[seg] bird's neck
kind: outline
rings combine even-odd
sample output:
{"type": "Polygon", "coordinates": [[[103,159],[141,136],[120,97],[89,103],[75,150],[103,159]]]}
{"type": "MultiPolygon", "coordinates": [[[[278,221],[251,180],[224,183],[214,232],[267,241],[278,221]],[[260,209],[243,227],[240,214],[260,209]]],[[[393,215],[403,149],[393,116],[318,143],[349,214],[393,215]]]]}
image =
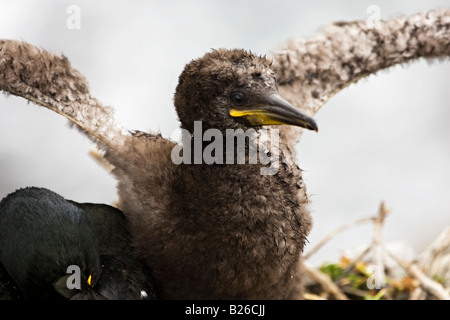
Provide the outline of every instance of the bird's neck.
{"type": "Polygon", "coordinates": [[[195,125],[193,132],[182,130],[182,143],[172,150],[172,161],[177,164],[196,165],[250,165],[257,166],[260,170],[261,175],[272,175],[277,173],[280,158],[283,147],[280,147],[279,129],[270,128],[230,129],[211,129],[203,130],[200,122],[195,125]]]}
{"type": "MultiPolygon", "coordinates": [[[[181,152],[179,151],[177,160],[181,161],[182,185],[183,191],[179,193],[186,197],[182,202],[185,210],[181,212],[192,212],[191,218],[199,217],[204,218],[214,214],[215,219],[219,219],[221,214],[224,222],[230,219],[229,215],[237,215],[244,218],[255,213],[251,208],[260,198],[262,192],[270,203],[266,204],[268,209],[278,210],[285,205],[284,201],[272,196],[271,190],[278,189],[290,184],[294,185],[301,180],[301,172],[293,162],[292,155],[287,147],[280,145],[278,131],[272,128],[247,131],[240,130],[230,131],[204,132],[200,135],[193,134],[185,137],[181,152]],[[208,213],[200,215],[198,213],[199,208],[208,213]],[[298,171],[298,177],[290,172],[292,171],[298,171]],[[283,181],[287,178],[297,181],[283,181]],[[235,206],[236,209],[227,209],[235,206]]],[[[196,221],[198,227],[202,222],[196,221]]],[[[287,189],[285,195],[290,196],[287,189]]],[[[205,221],[205,226],[210,222],[205,221]]]]}

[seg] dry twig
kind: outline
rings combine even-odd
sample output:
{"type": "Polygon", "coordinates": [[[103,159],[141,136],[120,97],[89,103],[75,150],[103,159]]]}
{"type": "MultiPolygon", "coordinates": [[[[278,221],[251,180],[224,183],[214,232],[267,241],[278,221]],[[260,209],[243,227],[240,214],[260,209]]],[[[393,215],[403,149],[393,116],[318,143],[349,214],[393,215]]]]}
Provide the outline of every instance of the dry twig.
{"type": "Polygon", "coordinates": [[[312,279],[316,281],[322,286],[324,290],[330,293],[335,296],[336,299],[341,300],[349,300],[348,298],[336,284],[331,280],[329,276],[317,270],[308,263],[309,262],[304,261],[304,268],[307,273],[312,279]]]}
{"type": "MultiPolygon", "coordinates": [[[[418,265],[426,274],[431,275],[432,271],[432,266],[434,261],[439,258],[439,256],[450,250],[450,226],[447,226],[431,244],[423,251],[418,260],[418,265]]],[[[410,296],[410,300],[422,300],[426,295],[426,294],[420,285],[412,292],[410,296]]]]}
{"type": "Polygon", "coordinates": [[[382,243],[381,234],[384,222],[387,215],[389,211],[385,206],[384,202],[381,202],[379,210],[378,215],[374,220],[374,229],[373,238],[372,249],[374,253],[374,261],[376,265],[378,272],[377,276],[380,278],[378,280],[381,287],[385,287],[386,283],[385,268],[382,247],[381,249],[382,243]]]}
{"type": "Polygon", "coordinates": [[[341,226],[335,229],[324,237],[320,242],[307,253],[304,255],[304,259],[308,259],[314,254],[318,251],[329,241],[338,234],[350,228],[360,224],[372,221],[374,221],[375,217],[364,217],[366,218],[361,218],[341,226]]]}
{"type": "MultiPolygon", "coordinates": [[[[448,253],[450,249],[450,227],[445,228],[439,236],[421,255],[418,263],[410,262],[399,256],[387,247],[382,241],[381,233],[386,216],[389,212],[383,203],[381,203],[377,216],[358,219],[337,228],[328,234],[314,247],[305,255],[305,259],[309,258],[319,250],[336,235],[352,227],[370,221],[374,221],[374,231],[372,237],[372,243],[353,261],[343,269],[344,271],[335,284],[329,276],[313,268],[305,261],[305,269],[308,275],[321,286],[326,293],[331,294],[338,299],[349,299],[345,293],[351,294],[364,297],[363,290],[347,287],[340,288],[338,284],[344,285],[339,280],[347,276],[351,273],[358,262],[362,261],[364,257],[371,251],[374,255],[374,262],[377,268],[377,281],[382,287],[386,286],[385,264],[386,258],[390,257],[396,263],[408,274],[420,284],[415,288],[410,289],[409,299],[422,299],[426,296],[424,290],[438,299],[446,300],[450,300],[449,292],[439,283],[430,278],[427,274],[431,272],[429,269],[435,259],[448,253]]],[[[391,291],[384,289],[385,298],[391,298],[391,291]]]]}
{"type": "Polygon", "coordinates": [[[410,275],[418,280],[423,287],[437,298],[441,300],[450,300],[450,296],[448,292],[444,289],[442,285],[425,275],[415,263],[411,263],[405,260],[394,253],[388,248],[383,243],[382,247],[385,252],[410,275]]]}

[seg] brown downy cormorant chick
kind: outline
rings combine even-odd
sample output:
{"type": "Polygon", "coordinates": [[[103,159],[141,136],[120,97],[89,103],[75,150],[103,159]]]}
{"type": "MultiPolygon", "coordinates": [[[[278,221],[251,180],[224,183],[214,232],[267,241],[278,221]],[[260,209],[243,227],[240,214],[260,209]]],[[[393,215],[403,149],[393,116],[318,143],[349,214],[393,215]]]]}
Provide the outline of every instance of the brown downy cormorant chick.
{"type": "MultiPolygon", "coordinates": [[[[260,175],[263,163],[229,164],[174,164],[171,151],[178,145],[152,133],[131,133],[116,124],[111,109],[104,106],[90,94],[86,79],[70,66],[68,59],[23,42],[0,40],[0,89],[48,108],[66,117],[93,140],[104,153],[105,159],[115,168],[112,172],[118,180],[119,206],[127,217],[136,250],[151,268],[163,291],[163,298],[299,298],[299,257],[310,227],[306,193],[300,173],[293,160],[292,149],[299,136],[299,128],[294,126],[280,126],[280,151],[275,159],[279,159],[278,171],[272,175],[260,175]]],[[[433,10],[408,17],[399,16],[387,21],[380,21],[376,28],[369,26],[366,20],[334,24],[312,37],[291,42],[274,52],[272,68],[268,61],[241,50],[219,50],[189,64],[181,76],[175,99],[175,103],[182,126],[195,134],[194,121],[202,121],[202,132],[214,128],[204,140],[219,138],[228,129],[248,129],[262,125],[286,123],[314,128],[312,120],[292,111],[274,92],[276,85],[271,69],[275,72],[280,93],[295,106],[313,115],[338,91],[362,78],[397,64],[404,63],[423,57],[440,58],[449,56],[450,10],[433,10]]],[[[276,143],[271,145],[265,154],[276,153],[276,143]]],[[[261,138],[263,130],[257,129],[251,138],[261,138]]]]}
{"type": "MultiPolygon", "coordinates": [[[[301,298],[300,281],[300,259],[311,224],[307,207],[308,201],[300,170],[292,161],[290,151],[283,145],[266,145],[266,154],[274,153],[278,154],[279,168],[274,175],[261,175],[261,169],[268,166],[259,162],[238,164],[235,153],[232,164],[187,164],[175,165],[171,159],[173,144],[161,138],[146,139],[145,135],[136,134],[128,152],[134,156],[132,163],[144,162],[138,166],[144,169],[146,164],[153,167],[147,172],[131,164],[122,166],[111,157],[119,183],[120,206],[129,218],[137,254],[147,262],[159,284],[164,298],[191,299],[270,299],[301,298]]],[[[202,130],[213,129],[221,135],[225,144],[227,129],[239,129],[243,132],[253,129],[251,141],[259,141],[261,126],[284,123],[317,130],[315,122],[286,101],[277,93],[276,80],[269,61],[248,51],[223,49],[213,51],[187,65],[180,77],[175,96],[175,106],[183,128],[194,134],[194,121],[201,121],[202,130]]],[[[230,156],[228,148],[223,148],[223,159],[230,156]]],[[[186,151],[189,140],[184,146],[186,151]]]]}

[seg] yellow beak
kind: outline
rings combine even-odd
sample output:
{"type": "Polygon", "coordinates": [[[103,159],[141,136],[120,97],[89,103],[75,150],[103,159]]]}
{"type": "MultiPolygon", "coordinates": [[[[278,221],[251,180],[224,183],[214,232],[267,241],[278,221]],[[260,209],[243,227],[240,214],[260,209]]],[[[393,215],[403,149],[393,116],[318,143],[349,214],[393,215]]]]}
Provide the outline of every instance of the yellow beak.
{"type": "Polygon", "coordinates": [[[233,117],[244,117],[252,126],[273,125],[292,125],[302,127],[311,130],[318,131],[318,127],[315,121],[285,100],[277,93],[272,93],[266,97],[259,97],[262,99],[255,105],[244,106],[243,108],[234,108],[230,109],[229,114],[233,117]]]}

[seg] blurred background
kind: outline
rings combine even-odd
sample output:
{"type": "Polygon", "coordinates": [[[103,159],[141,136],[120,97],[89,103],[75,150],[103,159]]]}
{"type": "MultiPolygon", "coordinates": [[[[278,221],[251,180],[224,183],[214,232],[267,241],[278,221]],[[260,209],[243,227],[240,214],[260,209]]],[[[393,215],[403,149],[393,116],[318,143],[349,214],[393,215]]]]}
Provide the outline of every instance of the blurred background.
{"type": "MultiPolygon", "coordinates": [[[[450,6],[450,0],[367,1],[363,0],[345,1],[234,0],[228,1],[189,0],[153,1],[43,1],[1,0],[0,5],[0,38],[23,40],[45,49],[67,56],[71,62],[89,81],[92,94],[104,104],[115,108],[117,121],[129,129],[160,131],[166,137],[171,137],[179,125],[173,106],[173,95],[179,75],[186,63],[213,48],[247,48],[259,54],[271,53],[290,39],[313,36],[322,27],[335,21],[368,19],[373,12],[367,12],[370,6],[377,5],[382,19],[450,6]],[[80,20],[73,20],[78,11],[80,20]]],[[[383,240],[393,243],[407,243],[418,253],[436,237],[445,226],[450,224],[450,89],[450,61],[416,61],[411,64],[393,67],[350,86],[330,100],[315,117],[319,125],[319,133],[305,132],[297,148],[299,166],[305,170],[304,176],[312,200],[313,228],[306,251],[333,229],[347,222],[376,213],[382,200],[391,211],[383,231],[383,240]]],[[[115,179],[87,155],[93,144],[76,130],[70,129],[64,118],[44,108],[27,103],[23,98],[0,96],[0,199],[21,186],[43,186],[75,201],[111,203],[116,199],[115,179]]],[[[312,263],[336,260],[343,251],[371,241],[372,224],[348,230],[312,257],[312,263]]]]}

